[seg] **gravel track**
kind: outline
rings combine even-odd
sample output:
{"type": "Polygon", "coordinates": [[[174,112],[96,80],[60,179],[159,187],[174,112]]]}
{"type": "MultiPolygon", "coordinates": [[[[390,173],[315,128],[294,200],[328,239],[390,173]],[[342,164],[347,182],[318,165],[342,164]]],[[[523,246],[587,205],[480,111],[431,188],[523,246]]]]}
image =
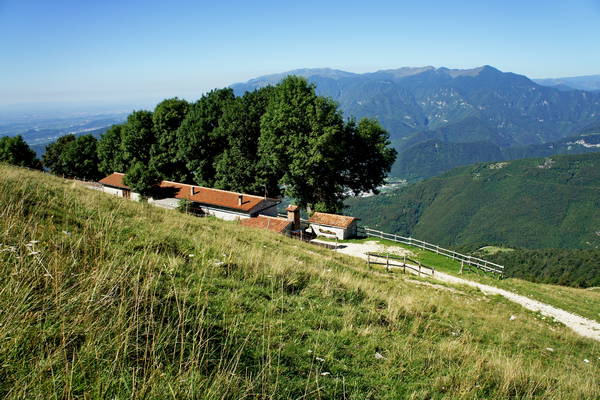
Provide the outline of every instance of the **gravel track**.
{"type": "MultiPolygon", "coordinates": [[[[585,337],[600,341],[600,323],[577,315],[536,300],[502,289],[492,286],[468,280],[444,273],[436,271],[432,278],[441,281],[459,285],[465,285],[477,288],[487,295],[500,295],[513,302],[519,304],[525,308],[551,318],[563,324],[578,334],[585,337]]],[[[412,252],[402,249],[394,249],[382,245],[375,241],[361,243],[342,243],[335,251],[339,253],[361,258],[367,260],[367,252],[381,252],[385,251],[394,253],[401,256],[405,254],[408,255],[412,252]]],[[[331,244],[332,242],[314,241],[331,244]]]]}

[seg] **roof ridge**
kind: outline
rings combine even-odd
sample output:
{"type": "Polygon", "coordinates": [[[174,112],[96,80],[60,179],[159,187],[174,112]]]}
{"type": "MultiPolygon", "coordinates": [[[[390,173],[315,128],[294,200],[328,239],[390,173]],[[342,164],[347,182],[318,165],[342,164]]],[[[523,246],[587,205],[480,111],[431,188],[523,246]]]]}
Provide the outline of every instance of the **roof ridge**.
{"type": "Polygon", "coordinates": [[[271,198],[266,198],[261,196],[244,193],[226,190],[222,189],[214,188],[207,187],[198,185],[188,184],[172,181],[166,180],[161,181],[163,182],[172,183],[174,184],[203,189],[212,190],[222,192],[230,193],[252,197],[259,199],[269,199],[271,198]]]}

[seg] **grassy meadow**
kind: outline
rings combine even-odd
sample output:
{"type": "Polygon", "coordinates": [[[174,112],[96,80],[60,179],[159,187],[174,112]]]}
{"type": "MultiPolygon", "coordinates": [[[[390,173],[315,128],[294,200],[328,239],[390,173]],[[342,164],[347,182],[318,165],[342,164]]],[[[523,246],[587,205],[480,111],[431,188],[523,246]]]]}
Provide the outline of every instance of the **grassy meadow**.
{"type": "Polygon", "coordinates": [[[590,319],[600,322],[600,290],[575,288],[564,286],[536,283],[521,279],[513,278],[499,279],[497,275],[486,273],[474,267],[465,265],[461,274],[461,263],[445,256],[430,251],[384,239],[368,237],[370,238],[350,239],[345,241],[356,243],[375,241],[390,248],[399,247],[410,251],[414,260],[421,261],[423,265],[432,266],[439,271],[508,290],[554,306],[590,319]]]}
{"type": "Polygon", "coordinates": [[[502,398],[599,399],[600,343],[582,338],[563,327],[496,296],[488,297],[470,288],[449,288],[415,285],[413,276],[370,271],[362,261],[265,231],[250,229],[210,218],[197,218],[110,196],[46,174],[0,165],[0,397],[12,399],[93,399],[97,398],[132,399],[381,399],[502,398]]]}

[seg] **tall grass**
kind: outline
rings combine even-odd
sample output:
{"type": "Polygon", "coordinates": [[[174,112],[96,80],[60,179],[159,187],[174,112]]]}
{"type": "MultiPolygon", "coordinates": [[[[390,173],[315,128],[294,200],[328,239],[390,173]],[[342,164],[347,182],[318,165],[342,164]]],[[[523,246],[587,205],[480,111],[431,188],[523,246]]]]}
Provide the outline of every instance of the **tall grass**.
{"type": "Polygon", "coordinates": [[[473,290],[450,291],[415,285],[401,276],[369,271],[360,261],[273,234],[207,218],[200,219],[113,197],[38,173],[0,165],[0,398],[192,398],[215,399],[265,398],[375,399],[424,398],[599,398],[600,347],[497,297],[486,297],[473,290]]]}

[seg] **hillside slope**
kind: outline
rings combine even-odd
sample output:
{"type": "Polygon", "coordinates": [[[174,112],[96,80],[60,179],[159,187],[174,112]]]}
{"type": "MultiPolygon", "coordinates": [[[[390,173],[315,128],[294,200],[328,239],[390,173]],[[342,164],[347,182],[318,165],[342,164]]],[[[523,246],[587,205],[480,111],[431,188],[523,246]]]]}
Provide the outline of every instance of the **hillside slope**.
{"type": "Polygon", "coordinates": [[[531,248],[555,247],[560,248],[597,248],[600,244],[600,153],[583,155],[554,156],[550,158],[527,159],[498,163],[484,163],[458,168],[437,178],[430,179],[389,194],[351,200],[349,213],[361,218],[365,225],[418,238],[443,245],[492,244],[531,248]]]}
{"type": "Polygon", "coordinates": [[[598,343],[578,338],[567,329],[496,297],[487,297],[471,289],[458,287],[449,290],[416,284],[400,275],[368,271],[362,262],[311,245],[210,218],[200,219],[113,197],[44,174],[0,165],[0,398],[270,398],[375,399],[464,397],[471,398],[529,397],[594,399],[600,395],[596,380],[600,372],[598,343]]]}

